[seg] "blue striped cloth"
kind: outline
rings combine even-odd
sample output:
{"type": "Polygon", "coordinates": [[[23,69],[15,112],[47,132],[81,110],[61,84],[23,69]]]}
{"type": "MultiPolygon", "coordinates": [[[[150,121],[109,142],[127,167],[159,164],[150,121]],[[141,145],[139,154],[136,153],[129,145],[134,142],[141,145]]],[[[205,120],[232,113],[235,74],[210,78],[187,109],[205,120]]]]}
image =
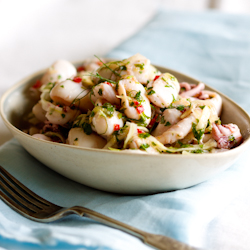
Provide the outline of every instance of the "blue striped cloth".
{"type": "MultiPolygon", "coordinates": [[[[82,205],[146,231],[153,233],[166,235],[195,246],[203,246],[203,232],[208,223],[241,192],[245,179],[247,166],[245,154],[230,168],[209,181],[183,190],[144,196],[126,196],[99,191],[74,182],[65,178],[46,167],[27,153],[16,140],[12,140],[0,147],[0,164],[26,185],[41,196],[61,206],[82,205]]],[[[250,58],[250,17],[229,15],[213,12],[195,13],[160,11],[144,28],[109,53],[109,57],[124,59],[136,53],[140,53],[150,59],[152,63],[174,69],[199,79],[221,91],[233,99],[249,112],[250,108],[250,76],[249,72],[250,58]]],[[[9,249],[76,249],[105,250],[150,249],[135,238],[123,232],[102,225],[85,218],[80,218],[73,215],[56,222],[47,224],[36,223],[21,216],[0,201],[0,246],[9,249]]]]}

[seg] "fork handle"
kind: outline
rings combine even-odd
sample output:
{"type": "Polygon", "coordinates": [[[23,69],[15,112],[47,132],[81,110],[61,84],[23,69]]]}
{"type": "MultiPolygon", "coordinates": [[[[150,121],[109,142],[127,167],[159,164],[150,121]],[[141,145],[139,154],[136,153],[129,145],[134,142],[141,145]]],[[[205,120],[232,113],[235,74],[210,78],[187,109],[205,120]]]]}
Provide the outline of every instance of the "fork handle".
{"type": "Polygon", "coordinates": [[[79,206],[75,206],[66,211],[68,212],[72,212],[77,214],[81,216],[87,217],[111,227],[121,230],[135,236],[143,241],[144,243],[157,249],[164,250],[198,250],[198,249],[183,243],[176,240],[162,235],[152,234],[138,229],[122,222],[121,222],[109,217],[87,208],[79,206]]]}

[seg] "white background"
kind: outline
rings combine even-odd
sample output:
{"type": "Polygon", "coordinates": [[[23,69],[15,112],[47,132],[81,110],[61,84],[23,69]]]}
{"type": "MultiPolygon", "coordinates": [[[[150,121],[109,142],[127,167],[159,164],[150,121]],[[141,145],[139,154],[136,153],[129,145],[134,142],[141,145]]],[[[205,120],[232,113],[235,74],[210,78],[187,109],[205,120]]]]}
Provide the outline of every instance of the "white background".
{"type": "MultiPolygon", "coordinates": [[[[0,96],[10,87],[26,76],[36,71],[47,67],[58,59],[66,59],[71,61],[80,60],[97,55],[103,55],[134,33],[146,24],[155,13],[159,7],[190,11],[203,11],[209,8],[215,8],[221,12],[250,14],[250,1],[246,0],[161,0],[127,0],[123,1],[111,0],[45,0],[41,1],[21,0],[0,0],[0,96]]],[[[246,194],[242,194],[209,225],[206,235],[207,246],[211,249],[220,249],[224,250],[235,249],[250,249],[250,241],[247,236],[250,230],[250,217],[245,215],[250,214],[250,199],[246,194]]],[[[0,118],[0,145],[11,137],[0,118]]]]}

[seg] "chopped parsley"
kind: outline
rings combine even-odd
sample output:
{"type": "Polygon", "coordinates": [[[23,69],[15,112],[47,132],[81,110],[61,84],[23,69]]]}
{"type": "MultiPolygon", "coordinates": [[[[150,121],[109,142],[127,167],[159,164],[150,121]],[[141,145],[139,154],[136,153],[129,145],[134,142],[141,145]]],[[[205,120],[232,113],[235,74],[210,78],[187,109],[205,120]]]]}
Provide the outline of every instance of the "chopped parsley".
{"type": "Polygon", "coordinates": [[[141,91],[138,91],[135,96],[134,98],[139,102],[143,101],[142,100],[141,91]]]}
{"type": "Polygon", "coordinates": [[[165,87],[172,87],[173,88],[171,85],[165,85],[165,87]]]}
{"type": "Polygon", "coordinates": [[[170,87],[173,88],[173,86],[169,84],[167,80],[163,77],[162,78],[160,78],[168,84],[164,86],[166,87],[170,87]]]}
{"type": "Polygon", "coordinates": [[[133,101],[129,103],[130,106],[134,106],[135,104],[133,101]]]}
{"type": "Polygon", "coordinates": [[[156,110],[156,107],[151,104],[150,105],[153,110],[156,110]]]}
{"type": "Polygon", "coordinates": [[[142,150],[145,150],[146,152],[146,149],[150,147],[149,144],[146,143],[141,145],[140,146],[139,148],[142,150]]]}
{"type": "Polygon", "coordinates": [[[118,68],[121,70],[127,70],[127,67],[124,65],[122,65],[118,68]]]}
{"type": "Polygon", "coordinates": [[[167,121],[164,126],[170,126],[172,124],[168,121],[167,121]]]}
{"type": "Polygon", "coordinates": [[[152,95],[156,92],[154,90],[150,90],[148,93],[148,95],[152,95]]]}
{"type": "Polygon", "coordinates": [[[98,93],[101,97],[103,93],[103,90],[100,88],[98,92],[98,93]]]}
{"type": "Polygon", "coordinates": [[[102,109],[103,107],[105,109],[104,113],[109,117],[112,117],[114,113],[115,109],[113,105],[109,103],[105,103],[102,105],[102,109]]]}
{"type": "Polygon", "coordinates": [[[164,116],[161,116],[160,123],[160,124],[164,124],[166,122],[164,116]]]}
{"type": "Polygon", "coordinates": [[[179,140],[178,139],[178,144],[179,144],[181,148],[186,148],[191,147],[193,146],[189,144],[185,144],[183,143],[179,140]]]}
{"type": "Polygon", "coordinates": [[[211,123],[209,118],[208,120],[207,127],[206,128],[210,127],[211,123]]]}
{"type": "Polygon", "coordinates": [[[194,122],[192,125],[192,131],[194,135],[194,136],[197,140],[199,144],[200,143],[200,139],[201,140],[204,133],[205,132],[204,129],[202,129],[196,130],[196,125],[194,122]]]}
{"type": "Polygon", "coordinates": [[[160,108],[160,111],[163,112],[167,109],[165,106],[164,108],[160,108]]]}
{"type": "Polygon", "coordinates": [[[147,119],[151,118],[147,116],[146,116],[144,112],[142,112],[141,116],[140,114],[140,119],[139,119],[137,124],[140,125],[145,126],[148,124],[145,123],[147,119]]]}
{"type": "Polygon", "coordinates": [[[232,135],[231,134],[228,138],[228,140],[232,142],[235,141],[235,137],[232,135]]]}
{"type": "Polygon", "coordinates": [[[185,109],[184,105],[181,105],[177,107],[177,110],[182,111],[185,109]]]}
{"type": "Polygon", "coordinates": [[[220,125],[221,125],[221,120],[219,119],[215,121],[215,124],[220,125]]]}
{"type": "Polygon", "coordinates": [[[139,64],[135,64],[135,66],[140,68],[140,70],[143,70],[145,65],[146,64],[143,63],[139,64]]]}
{"type": "Polygon", "coordinates": [[[168,83],[166,79],[164,77],[160,78],[167,83],[168,83]]]}
{"type": "Polygon", "coordinates": [[[65,114],[61,114],[62,118],[65,118],[65,114]]]}
{"type": "Polygon", "coordinates": [[[144,139],[150,136],[150,134],[148,133],[142,133],[138,134],[139,137],[143,139],[144,139]]]}
{"type": "Polygon", "coordinates": [[[197,153],[195,154],[199,153],[197,154],[203,153],[203,150],[199,149],[195,150],[192,150],[191,153],[197,153]]]}
{"type": "Polygon", "coordinates": [[[85,134],[90,135],[92,133],[92,129],[90,124],[85,122],[82,124],[83,131],[84,129],[85,134]]]}

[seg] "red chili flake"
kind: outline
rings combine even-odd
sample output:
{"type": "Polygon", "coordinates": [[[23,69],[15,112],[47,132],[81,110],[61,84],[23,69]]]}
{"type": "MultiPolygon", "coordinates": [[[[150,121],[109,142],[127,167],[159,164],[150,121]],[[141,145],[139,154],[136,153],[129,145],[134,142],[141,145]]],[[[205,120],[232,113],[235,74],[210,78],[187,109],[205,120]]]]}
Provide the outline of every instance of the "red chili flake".
{"type": "Polygon", "coordinates": [[[37,80],[35,84],[34,83],[33,88],[37,89],[41,87],[42,85],[41,81],[39,80],[37,80]]]}
{"type": "Polygon", "coordinates": [[[121,106],[117,104],[112,105],[114,106],[116,110],[122,109],[121,108],[121,106]]]}
{"type": "Polygon", "coordinates": [[[110,82],[106,82],[106,84],[107,84],[111,86],[113,85],[110,83],[110,82]]]}
{"type": "Polygon", "coordinates": [[[69,107],[67,106],[63,106],[63,110],[66,114],[69,110],[69,107]]]}
{"type": "Polygon", "coordinates": [[[138,113],[139,114],[143,113],[144,109],[145,108],[141,105],[137,107],[136,108],[136,109],[138,113]]]}
{"type": "Polygon", "coordinates": [[[83,71],[85,71],[86,70],[84,66],[79,66],[77,69],[78,72],[83,71]]]}
{"type": "Polygon", "coordinates": [[[118,124],[114,124],[114,131],[120,130],[120,125],[118,124]]]}
{"type": "Polygon", "coordinates": [[[77,83],[78,83],[82,82],[82,78],[78,77],[74,77],[73,81],[77,83]]]}
{"type": "Polygon", "coordinates": [[[138,129],[137,130],[138,134],[144,133],[142,130],[138,129]]]}
{"type": "Polygon", "coordinates": [[[139,102],[138,101],[134,101],[134,105],[137,106],[139,105],[139,102]]]}
{"type": "Polygon", "coordinates": [[[159,115],[157,113],[152,120],[150,122],[148,126],[149,129],[152,128],[156,121],[159,115]]]}
{"type": "Polygon", "coordinates": [[[155,75],[154,81],[158,79],[160,76],[161,75],[157,75],[156,77],[155,75]]]}
{"type": "Polygon", "coordinates": [[[185,108],[181,111],[182,115],[187,109],[185,108]]]}

